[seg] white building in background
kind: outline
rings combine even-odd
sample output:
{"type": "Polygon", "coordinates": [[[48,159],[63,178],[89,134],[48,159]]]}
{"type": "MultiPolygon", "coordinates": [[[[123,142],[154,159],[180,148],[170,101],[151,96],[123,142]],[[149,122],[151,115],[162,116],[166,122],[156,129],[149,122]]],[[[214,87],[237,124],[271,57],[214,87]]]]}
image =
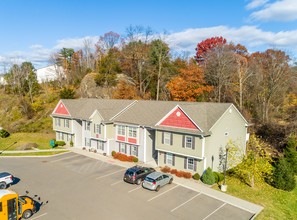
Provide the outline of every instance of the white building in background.
{"type": "Polygon", "coordinates": [[[4,74],[0,74],[0,85],[5,85],[6,83],[5,79],[4,78],[4,74]]]}
{"type": "Polygon", "coordinates": [[[61,77],[64,77],[64,72],[62,67],[60,66],[55,65],[51,65],[41,68],[37,69],[36,73],[37,77],[39,83],[51,81],[55,80],[61,77]]]}

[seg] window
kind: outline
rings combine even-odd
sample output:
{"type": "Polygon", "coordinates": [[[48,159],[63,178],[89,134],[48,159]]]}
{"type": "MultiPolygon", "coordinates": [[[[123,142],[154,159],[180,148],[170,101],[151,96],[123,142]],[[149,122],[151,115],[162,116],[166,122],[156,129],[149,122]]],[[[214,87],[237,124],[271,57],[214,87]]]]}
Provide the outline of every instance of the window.
{"type": "Polygon", "coordinates": [[[90,130],[90,122],[87,122],[86,120],[85,125],[85,130],[91,131],[90,130]]]}
{"type": "Polygon", "coordinates": [[[171,133],[167,132],[162,133],[164,134],[163,141],[163,143],[167,145],[171,145],[171,135],[172,137],[171,133]]]}
{"type": "Polygon", "coordinates": [[[173,165],[173,154],[169,153],[166,153],[166,164],[171,165],[173,165]]]}
{"type": "Polygon", "coordinates": [[[61,125],[60,118],[55,118],[55,124],[56,126],[60,126],[61,125]]]}
{"type": "Polygon", "coordinates": [[[117,125],[117,134],[120,135],[125,136],[125,126],[119,125],[117,125]]]}
{"type": "Polygon", "coordinates": [[[104,142],[102,141],[97,141],[97,149],[100,150],[104,151],[104,142]]]}
{"type": "Polygon", "coordinates": [[[126,147],[124,143],[119,143],[119,149],[120,153],[122,153],[126,154],[126,147]]]}
{"type": "Polygon", "coordinates": [[[137,128],[135,127],[129,127],[129,134],[128,132],[129,137],[131,137],[136,138],[137,136],[137,128]]]}
{"type": "Polygon", "coordinates": [[[136,156],[138,156],[138,150],[136,145],[130,145],[131,147],[131,155],[136,156]]]}
{"type": "Polygon", "coordinates": [[[185,147],[188,148],[192,148],[193,140],[191,136],[185,136],[185,147]]]}
{"type": "Polygon", "coordinates": [[[187,158],[187,169],[192,170],[194,170],[194,159],[192,158],[187,158]]]}
{"type": "Polygon", "coordinates": [[[101,124],[96,124],[96,132],[97,134],[101,134],[101,124]]]}
{"type": "Polygon", "coordinates": [[[64,127],[65,127],[69,128],[69,119],[64,119],[64,127]]]}

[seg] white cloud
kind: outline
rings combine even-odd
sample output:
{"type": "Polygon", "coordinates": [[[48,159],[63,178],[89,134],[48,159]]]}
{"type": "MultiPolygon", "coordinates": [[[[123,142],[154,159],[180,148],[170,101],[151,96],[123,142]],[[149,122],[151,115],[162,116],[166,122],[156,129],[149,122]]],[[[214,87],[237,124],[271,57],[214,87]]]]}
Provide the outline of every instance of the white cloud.
{"type": "MultiPolygon", "coordinates": [[[[198,43],[207,38],[218,36],[221,36],[225,38],[230,42],[239,43],[245,46],[252,52],[259,51],[263,51],[269,48],[274,48],[281,49],[294,54],[297,54],[297,30],[275,32],[265,31],[256,26],[244,26],[237,28],[225,26],[215,26],[213,27],[185,29],[184,31],[172,33],[166,35],[162,35],[162,38],[166,41],[173,52],[188,54],[193,57],[198,43]]],[[[48,61],[52,53],[57,52],[64,47],[69,48],[79,49],[83,48],[83,42],[85,39],[89,39],[93,42],[93,46],[98,40],[98,37],[92,36],[82,38],[66,39],[59,40],[52,48],[45,48],[41,45],[32,45],[29,51],[15,51],[8,54],[0,54],[0,65],[4,63],[20,63],[26,61],[32,62],[36,69],[48,65],[48,61]]],[[[1,72],[1,66],[0,68],[0,74],[1,72]]]]}
{"type": "Polygon", "coordinates": [[[269,1],[267,0],[252,0],[246,7],[247,11],[248,10],[252,9],[257,8],[264,5],[269,1]]]}
{"type": "MultiPolygon", "coordinates": [[[[292,21],[297,20],[297,1],[295,0],[280,0],[272,3],[268,3],[264,4],[262,8],[254,12],[250,15],[251,20],[268,21],[283,21],[281,22],[292,21]]],[[[251,3],[247,5],[247,7],[252,3],[254,2],[251,2],[251,3]]]]}

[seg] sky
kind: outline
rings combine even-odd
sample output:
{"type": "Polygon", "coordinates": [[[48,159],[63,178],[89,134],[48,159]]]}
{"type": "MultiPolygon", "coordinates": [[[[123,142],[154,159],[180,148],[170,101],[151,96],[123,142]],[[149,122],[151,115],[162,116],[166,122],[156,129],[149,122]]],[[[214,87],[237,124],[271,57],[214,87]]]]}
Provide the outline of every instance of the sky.
{"type": "Polygon", "coordinates": [[[250,53],[258,51],[264,51],[269,48],[284,50],[295,61],[297,57],[297,0],[108,0],[0,0],[0,73],[6,70],[14,63],[20,64],[25,61],[32,62],[36,69],[49,65],[48,61],[51,54],[56,53],[64,47],[78,49],[82,48],[84,39],[89,39],[95,44],[101,36],[108,32],[113,31],[125,37],[127,27],[138,25],[151,28],[156,35],[165,34],[162,38],[168,43],[173,53],[194,56],[197,43],[210,37],[223,36],[228,42],[239,43],[247,47],[250,53]]]}

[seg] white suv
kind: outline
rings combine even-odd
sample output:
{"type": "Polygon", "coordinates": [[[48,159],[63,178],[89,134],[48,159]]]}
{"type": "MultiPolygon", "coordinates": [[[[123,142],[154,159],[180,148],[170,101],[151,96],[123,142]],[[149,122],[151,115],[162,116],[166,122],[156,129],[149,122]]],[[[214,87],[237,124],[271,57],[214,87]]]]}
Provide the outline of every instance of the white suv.
{"type": "Polygon", "coordinates": [[[12,184],[14,179],[13,175],[9,174],[11,173],[6,172],[2,172],[1,174],[0,172],[0,189],[5,189],[8,185],[12,184]]]}

